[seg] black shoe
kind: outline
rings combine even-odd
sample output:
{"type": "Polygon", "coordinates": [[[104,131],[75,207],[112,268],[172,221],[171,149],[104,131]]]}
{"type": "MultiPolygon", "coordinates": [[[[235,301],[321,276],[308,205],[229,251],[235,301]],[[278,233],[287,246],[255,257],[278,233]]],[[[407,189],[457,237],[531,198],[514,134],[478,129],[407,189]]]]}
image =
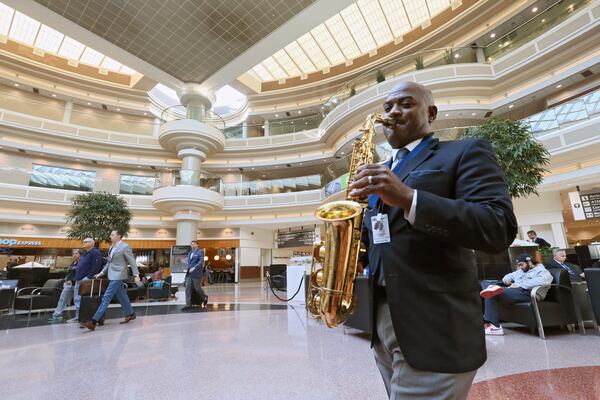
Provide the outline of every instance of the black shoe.
{"type": "Polygon", "coordinates": [[[201,308],[206,308],[208,301],[208,296],[205,296],[203,300],[202,299],[201,308]]]}
{"type": "Polygon", "coordinates": [[[181,311],[181,312],[185,312],[190,311],[192,307],[190,306],[186,306],[182,308],[181,311]]]}
{"type": "Polygon", "coordinates": [[[134,314],[130,314],[132,315],[127,316],[124,320],[119,323],[120,324],[126,324],[136,319],[136,315],[134,314]]]}

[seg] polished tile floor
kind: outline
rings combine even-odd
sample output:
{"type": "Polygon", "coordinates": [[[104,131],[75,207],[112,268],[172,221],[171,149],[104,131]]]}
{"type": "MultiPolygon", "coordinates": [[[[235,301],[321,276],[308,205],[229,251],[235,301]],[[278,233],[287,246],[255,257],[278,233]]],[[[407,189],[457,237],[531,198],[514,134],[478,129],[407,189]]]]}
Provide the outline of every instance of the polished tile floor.
{"type": "MultiPolygon", "coordinates": [[[[250,283],[211,285],[207,289],[210,299],[207,311],[181,314],[182,298],[165,303],[138,303],[135,310],[140,318],[126,325],[117,324],[121,317],[119,306],[111,310],[106,325],[93,332],[78,328],[77,324],[46,324],[47,314],[1,318],[29,319],[30,323],[22,326],[0,327],[0,399],[7,399],[187,399],[191,398],[220,399],[386,399],[386,394],[370,350],[368,337],[351,330],[329,329],[308,318],[302,306],[286,306],[256,282],[250,283]]],[[[488,361],[478,372],[469,400],[532,399],[600,399],[600,367],[600,344],[600,337],[588,330],[587,337],[559,330],[549,332],[546,342],[522,329],[506,329],[506,336],[488,338],[488,361]]]]}

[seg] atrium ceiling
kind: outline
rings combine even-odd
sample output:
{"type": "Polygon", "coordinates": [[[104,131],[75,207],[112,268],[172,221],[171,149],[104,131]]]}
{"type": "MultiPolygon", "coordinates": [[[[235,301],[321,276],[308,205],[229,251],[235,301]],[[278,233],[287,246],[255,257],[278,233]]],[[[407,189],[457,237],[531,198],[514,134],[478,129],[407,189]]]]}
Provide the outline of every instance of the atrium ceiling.
{"type": "Polygon", "coordinates": [[[228,1],[198,0],[194,1],[166,0],[34,0],[39,4],[176,78],[184,82],[202,82],[317,0],[246,0],[228,1]]]}
{"type": "Polygon", "coordinates": [[[105,55],[79,42],[73,38],[65,35],[14,9],[0,2],[0,37],[5,37],[15,42],[22,43],[41,51],[56,54],[62,57],[96,67],[129,75],[134,75],[136,71],[105,55]]]}
{"type": "Polygon", "coordinates": [[[289,78],[328,69],[334,66],[356,58],[400,38],[406,33],[421,25],[427,25],[432,17],[452,6],[453,0],[359,0],[290,43],[252,68],[248,73],[255,79],[262,82],[289,78]]]}

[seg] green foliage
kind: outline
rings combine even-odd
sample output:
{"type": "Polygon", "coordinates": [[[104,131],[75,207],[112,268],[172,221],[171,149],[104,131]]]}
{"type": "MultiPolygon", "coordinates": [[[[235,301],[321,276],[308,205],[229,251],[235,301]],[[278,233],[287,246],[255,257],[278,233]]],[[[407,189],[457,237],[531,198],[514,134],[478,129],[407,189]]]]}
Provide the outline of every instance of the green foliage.
{"type": "Polygon", "coordinates": [[[445,64],[453,64],[455,59],[454,58],[454,53],[452,48],[449,48],[445,50],[444,57],[445,64]]]}
{"type": "Polygon", "coordinates": [[[506,174],[510,195],[515,198],[525,197],[531,194],[538,194],[536,189],[543,179],[543,174],[548,171],[544,168],[549,163],[549,153],[541,143],[534,139],[528,126],[521,121],[501,120],[492,118],[483,125],[467,129],[462,138],[479,138],[487,140],[493,147],[500,165],[506,174]]]}
{"type": "Polygon", "coordinates": [[[355,95],[356,93],[356,89],[355,84],[352,84],[350,87],[349,97],[351,97],[355,95]]]}
{"type": "Polygon", "coordinates": [[[416,70],[420,70],[424,69],[424,65],[423,58],[421,55],[419,55],[415,57],[415,64],[416,70]]]}
{"type": "Polygon", "coordinates": [[[111,231],[116,229],[121,231],[125,236],[129,231],[132,215],[126,204],[125,200],[118,195],[105,192],[94,192],[76,196],[72,201],[72,208],[67,215],[67,223],[70,227],[67,235],[69,239],[83,239],[86,237],[93,237],[98,243],[101,241],[109,241],[111,231]]]}
{"type": "Polygon", "coordinates": [[[376,79],[377,83],[381,83],[381,82],[385,81],[385,77],[384,73],[380,70],[377,70],[376,73],[376,79]]]}

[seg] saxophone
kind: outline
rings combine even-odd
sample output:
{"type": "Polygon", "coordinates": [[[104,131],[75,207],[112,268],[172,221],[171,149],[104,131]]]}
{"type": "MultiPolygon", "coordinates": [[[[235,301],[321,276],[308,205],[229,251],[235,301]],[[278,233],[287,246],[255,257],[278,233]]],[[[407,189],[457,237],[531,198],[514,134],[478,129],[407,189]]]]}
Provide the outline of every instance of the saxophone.
{"type": "MultiPolygon", "coordinates": [[[[366,199],[355,201],[349,195],[350,189],[346,188],[345,200],[327,203],[319,207],[315,213],[316,218],[324,222],[325,228],[324,241],[315,246],[313,253],[313,264],[311,269],[310,286],[307,302],[307,309],[315,318],[323,320],[328,327],[332,328],[344,322],[354,310],[356,302],[353,292],[361,240],[363,213],[367,204],[366,199]],[[321,262],[322,268],[315,272],[315,259],[321,262]]],[[[363,136],[354,142],[349,171],[348,183],[353,181],[358,169],[361,165],[372,163],[374,158],[374,144],[375,124],[393,125],[393,120],[377,114],[369,114],[366,119],[361,129],[363,136]]]]}

